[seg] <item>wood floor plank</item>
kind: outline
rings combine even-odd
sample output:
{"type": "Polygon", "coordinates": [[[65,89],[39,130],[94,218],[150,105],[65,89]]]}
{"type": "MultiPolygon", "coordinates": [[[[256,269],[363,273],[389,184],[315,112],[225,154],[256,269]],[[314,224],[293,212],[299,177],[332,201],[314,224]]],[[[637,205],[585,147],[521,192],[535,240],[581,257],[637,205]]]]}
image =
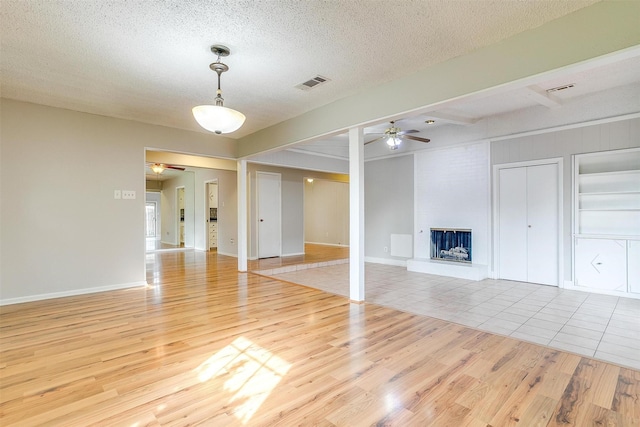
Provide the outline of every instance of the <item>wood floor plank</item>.
{"type": "MultiPolygon", "coordinates": [[[[147,271],[150,286],[6,306],[0,312],[0,425],[39,425],[70,426],[102,425],[171,426],[198,425],[233,426],[437,426],[640,426],[640,372],[603,362],[375,304],[352,304],[346,298],[250,273],[237,273],[236,259],[212,253],[190,251],[182,253],[160,253],[150,256],[147,271]]],[[[323,247],[317,255],[300,257],[297,262],[328,262],[332,251],[323,247]]],[[[255,262],[254,267],[292,265],[295,261],[255,262]]]]}

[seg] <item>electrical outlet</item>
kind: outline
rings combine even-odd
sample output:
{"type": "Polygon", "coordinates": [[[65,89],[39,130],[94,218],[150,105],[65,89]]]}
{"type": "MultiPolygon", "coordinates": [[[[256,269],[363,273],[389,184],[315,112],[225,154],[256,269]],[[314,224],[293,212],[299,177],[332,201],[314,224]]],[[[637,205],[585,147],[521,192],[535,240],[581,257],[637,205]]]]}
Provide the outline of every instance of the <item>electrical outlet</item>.
{"type": "Polygon", "coordinates": [[[232,244],[234,244],[234,240],[232,237],[230,240],[231,245],[232,244]]]}
{"type": "Polygon", "coordinates": [[[135,199],[136,197],[136,192],[132,190],[122,190],[122,198],[125,199],[135,199]]]}
{"type": "Polygon", "coordinates": [[[114,190],[114,199],[119,199],[123,198],[121,196],[121,190],[114,190]]]}

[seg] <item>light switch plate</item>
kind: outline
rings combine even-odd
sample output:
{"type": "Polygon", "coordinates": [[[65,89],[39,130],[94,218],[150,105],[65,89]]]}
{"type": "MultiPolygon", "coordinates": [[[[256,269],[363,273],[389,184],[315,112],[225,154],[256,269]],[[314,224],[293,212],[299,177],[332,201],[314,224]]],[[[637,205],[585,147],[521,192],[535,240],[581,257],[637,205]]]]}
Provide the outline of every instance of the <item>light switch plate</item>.
{"type": "Polygon", "coordinates": [[[114,199],[121,199],[121,190],[114,190],[114,199]]]}
{"type": "Polygon", "coordinates": [[[136,192],[132,190],[122,190],[122,198],[125,199],[135,199],[136,197],[136,192]]]}

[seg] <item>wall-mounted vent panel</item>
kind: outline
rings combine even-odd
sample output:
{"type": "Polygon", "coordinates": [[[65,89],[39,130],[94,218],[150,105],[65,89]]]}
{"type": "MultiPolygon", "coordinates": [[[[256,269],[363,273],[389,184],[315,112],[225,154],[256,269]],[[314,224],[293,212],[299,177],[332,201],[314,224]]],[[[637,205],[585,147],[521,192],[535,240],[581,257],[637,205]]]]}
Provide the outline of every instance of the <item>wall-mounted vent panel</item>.
{"type": "Polygon", "coordinates": [[[316,75],[316,76],[300,84],[295,86],[297,88],[303,90],[309,90],[327,82],[331,80],[325,77],[318,75],[316,75]]]}

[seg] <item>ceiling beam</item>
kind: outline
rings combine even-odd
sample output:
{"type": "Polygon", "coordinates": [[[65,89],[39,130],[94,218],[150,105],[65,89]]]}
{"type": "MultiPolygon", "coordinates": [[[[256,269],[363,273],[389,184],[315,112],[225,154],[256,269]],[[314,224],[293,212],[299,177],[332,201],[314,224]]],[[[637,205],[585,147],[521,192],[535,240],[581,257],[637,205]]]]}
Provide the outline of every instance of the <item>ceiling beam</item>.
{"type": "Polygon", "coordinates": [[[559,108],[562,104],[560,99],[548,93],[543,89],[536,85],[532,85],[526,87],[523,94],[525,97],[541,105],[545,106],[549,108],[559,108]]]}
{"type": "Polygon", "coordinates": [[[355,126],[367,126],[380,121],[409,114],[426,114],[430,111],[444,108],[450,103],[464,99],[469,101],[539,83],[564,73],[602,64],[616,56],[640,48],[640,28],[637,18],[640,14],[640,1],[619,2],[608,1],[597,3],[486,47],[434,65],[416,73],[397,79],[325,105],[237,140],[238,157],[243,158],[262,152],[281,149],[294,144],[337,133],[342,133],[355,126]]]}
{"type": "Polygon", "coordinates": [[[425,116],[435,120],[448,122],[448,123],[467,126],[475,124],[479,119],[475,118],[471,118],[450,114],[438,112],[429,112],[425,116]]]}

